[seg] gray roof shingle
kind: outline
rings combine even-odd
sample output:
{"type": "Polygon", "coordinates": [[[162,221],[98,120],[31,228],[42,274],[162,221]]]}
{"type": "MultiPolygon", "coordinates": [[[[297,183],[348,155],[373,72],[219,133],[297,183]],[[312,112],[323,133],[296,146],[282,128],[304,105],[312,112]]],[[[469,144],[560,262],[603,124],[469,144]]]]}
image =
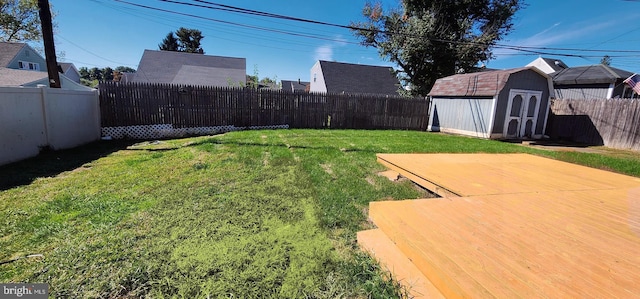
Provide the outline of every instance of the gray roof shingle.
{"type": "Polygon", "coordinates": [[[393,72],[393,67],[388,67],[353,64],[337,62],[322,61],[321,59],[320,64],[328,93],[355,93],[376,94],[397,95],[400,88],[400,83],[397,77],[393,72]]]}
{"type": "Polygon", "coordinates": [[[0,67],[7,67],[19,52],[26,44],[24,43],[4,42],[0,42],[0,67]]]}
{"type": "Polygon", "coordinates": [[[48,77],[48,73],[39,71],[19,70],[0,67],[0,86],[20,86],[26,84],[43,79],[48,77]]]}
{"type": "Polygon", "coordinates": [[[145,50],[140,62],[133,81],[136,82],[159,83],[184,84],[195,85],[227,85],[229,80],[236,81],[246,82],[246,59],[180,52],[149,50],[145,50]]]}
{"type": "Polygon", "coordinates": [[[306,86],[310,84],[310,82],[296,81],[285,80],[281,80],[281,88],[282,90],[291,91],[304,91],[306,90],[306,86]]]}
{"type": "Polygon", "coordinates": [[[471,73],[459,74],[437,79],[428,96],[495,96],[503,89],[508,80],[510,75],[530,68],[525,67],[519,68],[471,73]]]}
{"type": "Polygon", "coordinates": [[[554,84],[561,85],[586,84],[593,84],[614,83],[621,79],[625,79],[633,75],[633,73],[601,64],[588,66],[576,67],[568,68],[551,74],[554,84]]]}

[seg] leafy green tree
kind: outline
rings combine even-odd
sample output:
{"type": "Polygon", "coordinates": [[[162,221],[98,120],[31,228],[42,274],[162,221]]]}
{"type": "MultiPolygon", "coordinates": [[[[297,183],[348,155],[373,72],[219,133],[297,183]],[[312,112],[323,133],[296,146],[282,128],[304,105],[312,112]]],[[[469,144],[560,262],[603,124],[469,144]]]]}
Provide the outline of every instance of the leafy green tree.
{"type": "Polygon", "coordinates": [[[175,36],[173,32],[169,32],[166,37],[162,40],[162,43],[158,45],[160,50],[165,51],[178,51],[179,49],[178,41],[175,36]]]}
{"type": "Polygon", "coordinates": [[[42,39],[40,25],[38,2],[37,0],[0,0],[0,41],[8,42],[31,41],[39,41],[42,39]]]}
{"type": "Polygon", "coordinates": [[[460,72],[472,71],[482,61],[487,61],[493,58],[491,48],[513,29],[512,17],[522,6],[522,0],[402,0],[400,7],[385,11],[380,2],[365,4],[362,13],[366,20],[362,22],[352,22],[351,26],[359,28],[353,30],[354,34],[361,39],[363,45],[378,48],[379,55],[398,65],[401,69],[398,74],[404,83],[410,85],[412,94],[426,96],[436,79],[460,72]]]}
{"type": "Polygon", "coordinates": [[[200,45],[200,41],[204,38],[200,30],[194,29],[189,29],[182,27],[176,31],[176,35],[178,39],[179,51],[190,53],[204,54],[204,52],[200,45]]]}
{"type": "Polygon", "coordinates": [[[103,79],[103,75],[102,70],[96,67],[92,67],[94,68],[89,69],[89,76],[90,80],[101,80],[103,79]]]}
{"type": "Polygon", "coordinates": [[[102,69],[102,80],[105,81],[112,81],[114,77],[114,70],[110,67],[106,67],[102,69]]]}
{"type": "Polygon", "coordinates": [[[136,70],[130,67],[123,66],[119,66],[114,69],[114,70],[120,72],[135,73],[136,71],[136,70]]]}
{"type": "Polygon", "coordinates": [[[78,70],[79,74],[82,79],[90,80],[90,76],[89,69],[86,67],[80,67],[78,70]]]}

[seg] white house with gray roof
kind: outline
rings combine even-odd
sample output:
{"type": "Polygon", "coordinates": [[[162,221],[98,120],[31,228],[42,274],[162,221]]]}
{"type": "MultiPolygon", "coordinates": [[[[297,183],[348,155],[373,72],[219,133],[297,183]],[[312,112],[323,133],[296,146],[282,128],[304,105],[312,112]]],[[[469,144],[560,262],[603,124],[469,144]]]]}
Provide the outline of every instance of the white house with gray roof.
{"type": "Polygon", "coordinates": [[[309,92],[341,93],[368,94],[399,95],[398,91],[401,87],[398,78],[394,73],[392,67],[354,64],[338,62],[333,62],[320,60],[314,64],[310,72],[311,78],[309,92]]]}
{"type": "Polygon", "coordinates": [[[222,87],[231,86],[246,86],[246,59],[181,52],[149,50],[145,50],[139,64],[132,82],[177,84],[207,86],[218,86],[222,87]]]}
{"type": "MultiPolygon", "coordinates": [[[[7,86],[16,87],[36,87],[39,85],[49,86],[46,61],[42,56],[26,43],[0,42],[0,86],[7,87],[7,86]]],[[[76,81],[60,73],[61,84],[61,88],[72,90],[91,90],[93,89],[80,84],[76,81]]],[[[72,64],[68,65],[64,63],[60,63],[63,69],[75,68],[72,64]]]]}

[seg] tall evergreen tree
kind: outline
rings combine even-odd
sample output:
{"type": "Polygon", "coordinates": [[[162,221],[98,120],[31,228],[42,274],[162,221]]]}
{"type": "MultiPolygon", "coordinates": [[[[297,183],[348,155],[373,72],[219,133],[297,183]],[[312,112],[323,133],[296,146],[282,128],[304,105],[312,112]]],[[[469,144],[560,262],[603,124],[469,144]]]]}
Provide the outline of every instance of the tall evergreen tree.
{"type": "Polygon", "coordinates": [[[172,51],[194,53],[204,54],[204,51],[201,47],[200,42],[204,37],[201,31],[196,29],[189,29],[182,27],[175,32],[171,32],[163,39],[162,43],[158,45],[160,50],[167,51],[172,51]]]}
{"type": "Polygon", "coordinates": [[[401,7],[387,11],[383,10],[381,3],[367,3],[362,10],[365,22],[351,22],[352,27],[362,28],[354,30],[354,34],[361,39],[363,45],[378,48],[379,55],[400,66],[399,75],[406,84],[410,84],[413,95],[426,95],[437,79],[460,72],[471,71],[481,62],[493,58],[491,47],[512,30],[512,18],[516,11],[522,7],[522,0],[401,0],[401,7]]]}
{"type": "Polygon", "coordinates": [[[204,38],[200,30],[194,29],[189,29],[181,27],[176,33],[179,43],[181,51],[190,53],[194,53],[205,54],[200,44],[201,39],[204,38]]]}
{"type": "Polygon", "coordinates": [[[178,41],[175,36],[173,32],[171,32],[167,34],[167,35],[162,41],[162,43],[158,45],[160,50],[167,51],[179,51],[179,48],[178,41]]]}

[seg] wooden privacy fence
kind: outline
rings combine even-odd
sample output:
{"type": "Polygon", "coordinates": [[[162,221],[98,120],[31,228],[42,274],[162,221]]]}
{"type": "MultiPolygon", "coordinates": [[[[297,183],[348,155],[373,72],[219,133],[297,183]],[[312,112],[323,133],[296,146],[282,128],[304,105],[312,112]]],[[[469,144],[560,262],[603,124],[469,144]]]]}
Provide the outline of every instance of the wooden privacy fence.
{"type": "Polygon", "coordinates": [[[605,99],[587,100],[553,99],[551,105],[551,109],[547,126],[547,134],[552,138],[570,140],[593,145],[603,145],[615,148],[640,150],[640,99],[605,99]]]}
{"type": "Polygon", "coordinates": [[[277,90],[257,90],[245,88],[191,86],[161,84],[104,82],[99,85],[102,127],[115,127],[166,124],[171,124],[176,128],[225,126],[248,127],[258,127],[280,125],[287,125],[291,128],[383,129],[427,130],[429,103],[427,99],[415,99],[374,95],[331,94],[289,92],[277,90]]]}

